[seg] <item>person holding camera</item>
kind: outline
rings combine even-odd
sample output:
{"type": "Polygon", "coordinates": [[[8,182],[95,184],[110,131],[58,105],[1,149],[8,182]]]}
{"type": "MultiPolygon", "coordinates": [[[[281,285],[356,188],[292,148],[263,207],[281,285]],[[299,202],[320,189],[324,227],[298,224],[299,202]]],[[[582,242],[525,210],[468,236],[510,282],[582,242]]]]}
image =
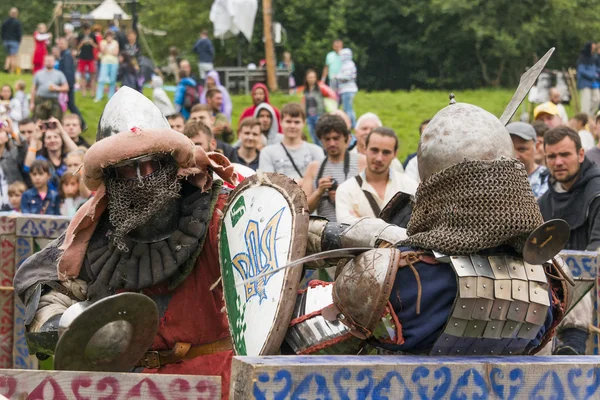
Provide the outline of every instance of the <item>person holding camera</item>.
{"type": "Polygon", "coordinates": [[[12,210],[8,194],[8,186],[13,183],[19,181],[23,181],[23,177],[21,173],[21,168],[25,155],[24,147],[18,134],[14,132],[12,120],[6,116],[0,119],[0,211],[8,211],[12,210]]]}
{"type": "Polygon", "coordinates": [[[313,161],[308,165],[302,187],[307,196],[310,213],[314,211],[318,215],[326,218],[331,222],[336,222],[336,211],[335,206],[337,186],[359,174],[366,166],[365,156],[357,154],[351,154],[347,149],[349,141],[350,133],[344,120],[339,115],[325,114],[318,121],[316,125],[316,134],[326,152],[326,157],[321,161],[313,161]]]}
{"type": "Polygon", "coordinates": [[[58,119],[53,117],[44,121],[39,121],[34,135],[30,138],[29,145],[25,159],[23,170],[28,174],[30,167],[34,161],[39,159],[48,161],[51,167],[50,172],[50,182],[49,184],[52,189],[57,190],[60,177],[67,171],[67,166],[64,159],[69,152],[77,150],[77,146],[67,133],[58,119]],[[38,151],[38,143],[42,143],[41,150],[38,151]]]}

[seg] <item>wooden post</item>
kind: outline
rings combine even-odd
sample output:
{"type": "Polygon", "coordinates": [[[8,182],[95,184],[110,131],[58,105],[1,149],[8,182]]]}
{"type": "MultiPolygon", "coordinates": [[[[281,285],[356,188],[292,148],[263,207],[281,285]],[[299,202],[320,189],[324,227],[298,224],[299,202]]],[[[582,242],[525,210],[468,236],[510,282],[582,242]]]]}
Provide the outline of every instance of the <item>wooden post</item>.
{"type": "Polygon", "coordinates": [[[263,10],[263,19],[265,43],[265,53],[267,77],[267,85],[270,91],[273,92],[277,91],[276,67],[275,62],[275,53],[272,32],[272,0],[262,0],[263,10]]]}

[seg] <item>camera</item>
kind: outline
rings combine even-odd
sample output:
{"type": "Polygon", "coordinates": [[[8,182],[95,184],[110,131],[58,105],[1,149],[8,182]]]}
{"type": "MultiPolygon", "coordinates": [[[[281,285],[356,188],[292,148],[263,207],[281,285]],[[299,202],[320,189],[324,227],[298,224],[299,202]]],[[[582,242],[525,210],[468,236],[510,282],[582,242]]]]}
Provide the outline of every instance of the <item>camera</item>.
{"type": "Polygon", "coordinates": [[[329,189],[329,191],[336,191],[338,187],[338,182],[334,179],[332,179],[332,185],[329,189]]]}
{"type": "Polygon", "coordinates": [[[48,130],[48,129],[52,130],[57,128],[57,123],[53,121],[43,121],[40,126],[42,130],[48,130]]]}

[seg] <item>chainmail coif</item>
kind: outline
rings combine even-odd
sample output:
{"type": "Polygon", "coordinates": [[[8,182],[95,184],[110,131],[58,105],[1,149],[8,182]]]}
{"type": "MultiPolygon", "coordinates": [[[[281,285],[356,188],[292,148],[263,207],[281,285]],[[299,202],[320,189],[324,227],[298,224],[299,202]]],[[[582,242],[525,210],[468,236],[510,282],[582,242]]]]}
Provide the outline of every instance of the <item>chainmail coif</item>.
{"type": "Polygon", "coordinates": [[[529,234],[544,222],[527,178],[527,174],[522,163],[514,159],[503,158],[498,160],[488,161],[464,161],[436,173],[420,185],[416,193],[416,200],[407,231],[409,238],[401,244],[427,249],[435,250],[448,255],[469,255],[486,249],[508,244],[520,253],[529,234]]]}
{"type": "Polygon", "coordinates": [[[128,251],[124,238],[130,232],[146,223],[153,215],[161,210],[170,200],[179,196],[181,185],[176,177],[178,169],[176,163],[169,163],[148,176],[127,180],[112,178],[106,180],[108,199],[109,220],[114,229],[111,233],[111,238],[120,251],[128,251]]]}

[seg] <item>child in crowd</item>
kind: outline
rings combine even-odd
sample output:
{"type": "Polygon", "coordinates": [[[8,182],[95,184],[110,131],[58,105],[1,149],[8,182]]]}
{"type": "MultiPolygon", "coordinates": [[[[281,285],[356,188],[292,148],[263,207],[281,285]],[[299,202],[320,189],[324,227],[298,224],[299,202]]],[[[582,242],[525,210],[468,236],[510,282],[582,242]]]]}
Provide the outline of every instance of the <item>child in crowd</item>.
{"type": "Polygon", "coordinates": [[[20,181],[16,181],[8,186],[8,191],[9,201],[14,211],[19,212],[21,211],[21,201],[23,193],[28,189],[24,182],[20,181]]]}
{"type": "Polygon", "coordinates": [[[64,216],[73,217],[80,206],[86,202],[86,199],[80,195],[80,176],[81,175],[67,172],[61,177],[60,184],[59,194],[62,201],[60,208],[60,213],[64,216]]]}
{"type": "Polygon", "coordinates": [[[58,193],[47,186],[50,179],[50,163],[45,160],[37,159],[30,165],[30,175],[32,183],[34,187],[25,191],[22,196],[21,203],[21,213],[48,215],[60,215],[60,199],[58,193]]]}
{"type": "Polygon", "coordinates": [[[152,75],[151,85],[153,89],[153,96],[152,98],[154,103],[160,110],[164,116],[167,116],[175,114],[175,109],[172,103],[164,89],[162,88],[163,84],[163,79],[157,75],[152,75]]]}
{"type": "Polygon", "coordinates": [[[24,80],[19,80],[15,82],[15,92],[13,98],[20,103],[20,107],[22,119],[20,120],[15,120],[18,124],[20,121],[29,117],[29,111],[30,95],[25,92],[26,88],[26,84],[24,80]]]}
{"type": "MultiPolygon", "coordinates": [[[[83,175],[83,160],[85,153],[86,149],[82,149],[81,146],[78,150],[68,153],[64,161],[67,167],[67,172],[69,173],[78,175],[81,178],[83,175]]],[[[92,193],[84,184],[80,184],[79,187],[80,188],[79,193],[83,199],[87,199],[91,197],[92,193]]]]}

